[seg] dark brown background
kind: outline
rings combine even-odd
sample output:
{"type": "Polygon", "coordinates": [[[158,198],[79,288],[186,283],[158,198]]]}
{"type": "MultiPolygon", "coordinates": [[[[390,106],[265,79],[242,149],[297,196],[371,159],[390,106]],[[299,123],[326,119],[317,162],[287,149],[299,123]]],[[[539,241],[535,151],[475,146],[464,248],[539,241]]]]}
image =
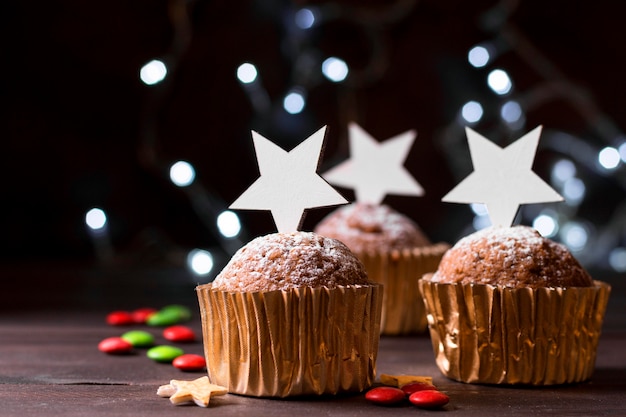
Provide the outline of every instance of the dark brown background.
{"type": "MultiPolygon", "coordinates": [[[[619,133],[623,125],[626,61],[622,38],[625,4],[611,1],[580,2],[558,1],[398,1],[393,9],[386,1],[293,2],[279,1],[217,1],[113,0],[105,2],[61,1],[5,2],[0,6],[2,57],[0,132],[1,150],[0,259],[9,290],[47,281],[46,274],[66,276],[65,286],[90,286],[77,274],[50,271],[49,265],[91,270],[97,263],[92,244],[82,222],[85,211],[93,206],[104,207],[109,215],[114,268],[146,268],[160,275],[181,274],[182,255],[188,248],[214,246],[217,240],[193,209],[189,194],[171,185],[165,176],[168,164],[182,158],[195,164],[199,183],[220,205],[232,202],[258,175],[250,135],[251,128],[289,149],[322,126],[329,125],[322,170],[346,157],[345,129],[348,121],[356,121],[380,141],[411,128],[419,135],[405,165],[428,192],[423,198],[389,196],[385,201],[415,219],[433,239],[454,242],[472,220],[467,206],[443,204],[439,199],[471,169],[469,165],[453,165],[454,158],[470,162],[463,136],[453,147],[443,139],[462,102],[479,97],[492,105],[477,130],[497,141],[506,142],[517,138],[498,126],[493,110],[500,102],[484,85],[485,70],[473,70],[464,59],[470,46],[494,38],[493,25],[508,6],[512,12],[506,22],[531,49],[530,61],[511,51],[502,54],[494,64],[511,72],[518,94],[530,91],[544,80],[535,65],[547,57],[561,77],[584,92],[597,107],[586,120],[570,101],[558,96],[528,110],[525,132],[540,124],[577,135],[594,148],[609,144],[595,123],[599,114],[619,133]],[[355,73],[373,68],[373,76],[363,82],[335,84],[317,78],[310,86],[306,113],[288,118],[278,111],[258,116],[235,77],[236,66],[246,61],[254,62],[271,99],[276,102],[294,83],[294,54],[301,51],[344,57],[355,73]],[[292,8],[305,4],[334,5],[344,16],[315,30],[311,36],[296,42],[284,25],[292,8]],[[165,84],[149,87],[139,82],[138,71],[145,62],[158,57],[174,64],[165,84]],[[189,12],[188,32],[181,31],[178,17],[185,8],[189,12]],[[400,11],[397,19],[384,20],[394,10],[400,11]],[[382,55],[373,53],[375,45],[382,47],[382,55]]],[[[589,198],[580,211],[593,222],[602,222],[624,198],[620,181],[580,168],[588,175],[589,198]]],[[[241,212],[250,236],[275,231],[269,212],[241,212]]],[[[545,179],[557,153],[550,149],[538,153],[535,170],[545,179]]],[[[303,227],[309,230],[329,209],[310,211],[303,227]]],[[[115,274],[108,270],[92,282],[116,283],[115,274]]],[[[134,274],[137,288],[152,279],[134,274]]],[[[341,190],[350,199],[351,190],[341,190]]],[[[127,274],[118,279],[128,283],[127,274]]]]}

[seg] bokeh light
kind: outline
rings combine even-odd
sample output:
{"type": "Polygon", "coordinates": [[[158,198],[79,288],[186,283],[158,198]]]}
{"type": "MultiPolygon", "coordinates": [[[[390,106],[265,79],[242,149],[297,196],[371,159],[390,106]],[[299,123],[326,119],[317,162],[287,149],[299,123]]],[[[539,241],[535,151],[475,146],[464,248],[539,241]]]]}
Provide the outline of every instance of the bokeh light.
{"type": "Polygon", "coordinates": [[[507,72],[503,70],[499,69],[495,69],[489,73],[487,80],[488,85],[495,93],[500,95],[504,95],[510,92],[512,88],[512,83],[510,78],[507,72]]]}
{"type": "Polygon", "coordinates": [[[483,114],[483,110],[482,106],[479,102],[473,101],[469,101],[463,106],[461,111],[461,115],[464,120],[469,123],[476,123],[482,118],[483,114]]]}
{"type": "Polygon", "coordinates": [[[107,223],[107,218],[106,214],[102,209],[98,208],[93,208],[86,212],[85,219],[85,223],[90,229],[95,231],[104,229],[107,223]]]}
{"type": "Polygon", "coordinates": [[[306,103],[303,94],[297,91],[293,91],[286,95],[283,102],[283,106],[286,111],[291,114],[297,114],[301,112],[304,108],[306,103]]]}
{"type": "Polygon", "coordinates": [[[192,184],[195,178],[195,171],[192,165],[185,161],[178,161],[171,166],[169,171],[170,179],[176,186],[183,187],[190,186],[188,185],[192,184]]]}
{"type": "Polygon", "coordinates": [[[334,82],[339,82],[344,81],[350,71],[345,61],[339,58],[333,57],[328,57],[322,64],[322,74],[330,80],[334,82]]]}
{"type": "Polygon", "coordinates": [[[608,170],[612,170],[616,168],[619,164],[621,159],[619,151],[613,147],[606,147],[600,151],[598,155],[598,161],[600,165],[604,168],[608,170]]]}
{"type": "Polygon", "coordinates": [[[256,68],[253,64],[249,63],[244,63],[239,66],[237,70],[237,77],[239,81],[245,84],[249,84],[254,82],[257,78],[258,72],[256,68]]]}
{"type": "Polygon", "coordinates": [[[201,276],[208,275],[212,270],[214,265],[214,261],[213,256],[209,251],[200,249],[195,249],[190,251],[187,257],[187,264],[190,270],[195,274],[201,276]]]}
{"type": "Polygon", "coordinates": [[[239,218],[237,214],[229,210],[226,210],[219,214],[217,218],[217,223],[218,229],[223,236],[228,238],[236,237],[240,233],[241,229],[241,223],[239,218]]]}
{"type": "Polygon", "coordinates": [[[473,66],[477,68],[481,68],[485,66],[489,63],[491,57],[488,49],[483,46],[476,46],[471,48],[468,54],[468,62],[473,66]]]}
{"type": "Polygon", "coordinates": [[[140,70],[140,77],[141,81],[148,85],[152,85],[156,84],[160,82],[166,77],[167,73],[167,68],[163,61],[157,60],[152,60],[143,66],[140,70]]]}

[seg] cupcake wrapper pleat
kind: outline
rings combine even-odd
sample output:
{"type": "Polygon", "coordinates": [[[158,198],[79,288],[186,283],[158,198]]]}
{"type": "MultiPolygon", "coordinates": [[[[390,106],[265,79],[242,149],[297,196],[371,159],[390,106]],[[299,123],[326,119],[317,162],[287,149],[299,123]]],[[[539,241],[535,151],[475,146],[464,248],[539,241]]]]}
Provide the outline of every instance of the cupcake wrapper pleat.
{"type": "Polygon", "coordinates": [[[373,383],[378,349],[382,293],[381,285],[334,288],[302,288],[279,291],[248,293],[227,292],[212,290],[210,283],[197,288],[201,311],[204,344],[208,376],[212,383],[228,387],[230,393],[262,397],[282,397],[302,395],[316,395],[363,391],[373,383]]]}
{"type": "Polygon", "coordinates": [[[450,246],[446,244],[441,243],[432,246],[393,251],[389,253],[360,253],[356,254],[363,263],[370,279],[384,285],[383,306],[381,321],[381,334],[388,335],[402,335],[422,333],[427,329],[427,323],[424,305],[418,284],[418,280],[425,274],[436,270],[443,255],[450,246]]]}
{"type": "Polygon", "coordinates": [[[445,284],[422,280],[420,284],[426,308],[429,328],[437,365],[443,374],[452,379],[469,383],[549,385],[578,382],[590,379],[595,365],[596,351],[610,291],[610,285],[594,280],[595,286],[586,288],[522,288],[518,289],[481,285],[445,284]]]}

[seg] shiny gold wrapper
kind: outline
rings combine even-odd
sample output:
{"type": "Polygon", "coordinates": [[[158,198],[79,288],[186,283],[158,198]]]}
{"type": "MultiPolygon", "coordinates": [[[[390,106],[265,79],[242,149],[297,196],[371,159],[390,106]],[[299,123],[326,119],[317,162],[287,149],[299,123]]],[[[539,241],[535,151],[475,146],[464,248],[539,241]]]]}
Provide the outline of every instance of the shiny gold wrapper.
{"type": "Polygon", "coordinates": [[[305,395],[335,394],[345,392],[360,392],[373,384],[380,335],[379,331],[383,289],[381,285],[329,288],[302,288],[266,292],[242,293],[213,290],[210,283],[196,288],[199,300],[208,377],[212,383],[227,387],[230,393],[261,397],[283,397],[305,395]]]}
{"type": "Polygon", "coordinates": [[[594,370],[598,342],[610,291],[610,285],[596,280],[593,287],[549,288],[510,288],[480,285],[446,284],[420,280],[420,285],[424,299],[436,362],[442,373],[452,379],[468,383],[546,385],[580,382],[590,378],[594,370]]]}
{"type": "Polygon", "coordinates": [[[424,274],[436,271],[443,254],[448,250],[449,244],[440,243],[431,246],[408,249],[402,251],[398,250],[383,254],[359,253],[354,253],[363,263],[370,279],[384,285],[383,304],[381,323],[381,335],[405,335],[425,332],[427,328],[427,323],[423,300],[419,290],[418,281],[424,274]]]}

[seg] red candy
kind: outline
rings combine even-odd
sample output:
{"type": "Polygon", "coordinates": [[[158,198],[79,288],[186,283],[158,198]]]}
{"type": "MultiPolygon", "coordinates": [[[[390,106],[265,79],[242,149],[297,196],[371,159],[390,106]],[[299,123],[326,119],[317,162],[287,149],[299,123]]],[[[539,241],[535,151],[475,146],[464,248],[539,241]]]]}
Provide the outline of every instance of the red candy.
{"type": "Polygon", "coordinates": [[[106,320],[107,324],[115,326],[120,326],[129,325],[134,323],[133,317],[132,317],[131,313],[124,311],[113,311],[106,316],[106,320]]]}
{"type": "Polygon", "coordinates": [[[98,349],[104,353],[113,354],[123,354],[128,353],[133,350],[133,345],[129,342],[125,340],[120,337],[110,337],[101,341],[98,345],[98,349]]]}
{"type": "Polygon", "coordinates": [[[163,330],[163,337],[168,340],[174,342],[191,342],[195,341],[196,337],[195,332],[190,328],[186,326],[180,325],[174,325],[169,327],[168,327],[163,330]]]}
{"type": "Polygon", "coordinates": [[[437,389],[434,385],[423,382],[414,382],[403,385],[400,388],[407,396],[409,396],[415,392],[419,391],[428,390],[437,390],[437,389]]]}
{"type": "Polygon", "coordinates": [[[415,392],[409,396],[409,401],[413,404],[421,408],[434,408],[443,406],[449,402],[449,397],[445,394],[439,391],[435,390],[424,390],[415,392]]]}
{"type": "Polygon", "coordinates": [[[401,389],[393,387],[385,386],[380,386],[382,387],[377,387],[370,390],[364,395],[367,400],[377,404],[386,405],[390,405],[398,403],[405,399],[406,395],[401,389]]]}
{"type": "Polygon", "coordinates": [[[141,308],[133,311],[131,314],[133,322],[137,324],[144,324],[151,315],[157,312],[157,310],[153,308],[141,308]]]}
{"type": "Polygon", "coordinates": [[[183,371],[198,371],[203,370],[206,366],[206,361],[204,357],[196,354],[184,354],[177,357],[172,362],[173,366],[183,371]]]}

